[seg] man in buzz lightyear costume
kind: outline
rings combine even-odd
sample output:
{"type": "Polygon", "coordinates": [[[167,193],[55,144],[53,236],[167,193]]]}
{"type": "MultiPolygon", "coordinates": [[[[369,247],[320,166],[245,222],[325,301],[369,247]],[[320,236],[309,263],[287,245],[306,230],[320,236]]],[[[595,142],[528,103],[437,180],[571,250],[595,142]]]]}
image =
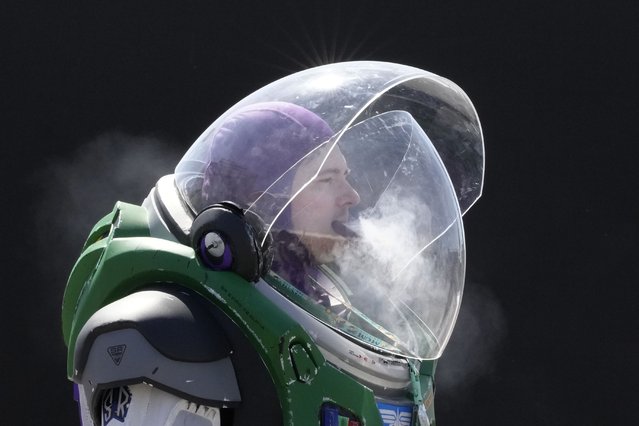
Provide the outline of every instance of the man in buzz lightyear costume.
{"type": "Polygon", "coordinates": [[[74,382],[83,425],[128,425],[434,425],[434,376],[436,363],[450,337],[461,302],[465,267],[465,248],[462,216],[481,195],[484,169],[483,142],[478,116],[466,94],[449,80],[410,66],[380,62],[346,62],[309,69],[283,78],[246,97],[215,121],[185,154],[172,175],[161,178],[140,206],[120,203],[94,227],[69,278],[63,305],[63,331],[68,350],[68,377],[74,382]]]}

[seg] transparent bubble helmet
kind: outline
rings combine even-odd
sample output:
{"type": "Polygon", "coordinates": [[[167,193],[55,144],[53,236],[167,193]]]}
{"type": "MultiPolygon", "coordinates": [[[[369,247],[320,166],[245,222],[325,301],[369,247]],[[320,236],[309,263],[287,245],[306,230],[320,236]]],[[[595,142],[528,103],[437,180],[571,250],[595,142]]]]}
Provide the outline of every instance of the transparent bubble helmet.
{"type": "Polygon", "coordinates": [[[240,101],[220,117],[196,141],[175,168],[175,183],[185,203],[197,214],[212,203],[229,199],[261,217],[271,238],[269,249],[275,259],[265,281],[327,326],[369,348],[411,358],[434,359],[440,356],[451,334],[461,302],[465,269],[465,248],[462,216],[482,194],[485,153],[480,123],[471,101],[459,87],[447,79],[416,68],[385,62],[345,62],[308,69],[271,83],[240,101]]]}

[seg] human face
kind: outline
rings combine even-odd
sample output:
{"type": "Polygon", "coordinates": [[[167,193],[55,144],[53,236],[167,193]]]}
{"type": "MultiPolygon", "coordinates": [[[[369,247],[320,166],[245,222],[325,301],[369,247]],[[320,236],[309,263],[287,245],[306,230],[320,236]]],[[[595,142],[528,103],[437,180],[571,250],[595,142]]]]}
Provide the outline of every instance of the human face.
{"type": "Polygon", "coordinates": [[[347,180],[349,170],[345,159],[339,148],[335,146],[322,166],[327,148],[322,149],[319,153],[314,155],[299,167],[293,180],[292,193],[296,195],[291,202],[291,218],[293,229],[317,261],[321,263],[330,262],[334,257],[334,250],[339,243],[345,242],[344,238],[335,232],[333,228],[333,222],[345,223],[349,217],[349,209],[360,202],[359,195],[347,180]]]}

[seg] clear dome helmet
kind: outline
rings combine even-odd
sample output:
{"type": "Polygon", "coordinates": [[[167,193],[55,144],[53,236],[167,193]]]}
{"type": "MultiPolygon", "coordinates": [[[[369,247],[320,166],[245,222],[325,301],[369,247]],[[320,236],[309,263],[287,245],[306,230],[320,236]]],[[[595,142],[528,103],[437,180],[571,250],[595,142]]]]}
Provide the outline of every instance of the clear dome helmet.
{"type": "Polygon", "coordinates": [[[348,62],[322,66],[293,74],[262,88],[236,104],[211,125],[191,147],[175,169],[175,183],[184,202],[197,214],[216,202],[231,201],[260,217],[266,227],[260,243],[273,254],[273,266],[263,280],[334,332],[370,349],[409,358],[436,359],[441,355],[452,332],[461,301],[465,269],[465,248],[462,216],[481,195],[484,169],[483,140],[480,123],[470,99],[458,86],[446,79],[414,67],[382,62],[348,62]]]}

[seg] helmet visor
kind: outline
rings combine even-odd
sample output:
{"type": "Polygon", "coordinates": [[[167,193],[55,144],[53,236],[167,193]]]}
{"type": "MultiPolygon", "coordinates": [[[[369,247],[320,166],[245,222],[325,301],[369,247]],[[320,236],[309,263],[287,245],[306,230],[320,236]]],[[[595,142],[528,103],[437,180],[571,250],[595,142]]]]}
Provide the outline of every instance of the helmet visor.
{"type": "Polygon", "coordinates": [[[431,140],[408,112],[390,111],[366,119],[312,149],[269,186],[248,209],[265,219],[274,241],[274,264],[267,281],[296,303],[336,330],[373,347],[396,354],[423,359],[439,357],[452,331],[462,294],[465,256],[463,231],[459,203],[447,171],[431,140]]]}

